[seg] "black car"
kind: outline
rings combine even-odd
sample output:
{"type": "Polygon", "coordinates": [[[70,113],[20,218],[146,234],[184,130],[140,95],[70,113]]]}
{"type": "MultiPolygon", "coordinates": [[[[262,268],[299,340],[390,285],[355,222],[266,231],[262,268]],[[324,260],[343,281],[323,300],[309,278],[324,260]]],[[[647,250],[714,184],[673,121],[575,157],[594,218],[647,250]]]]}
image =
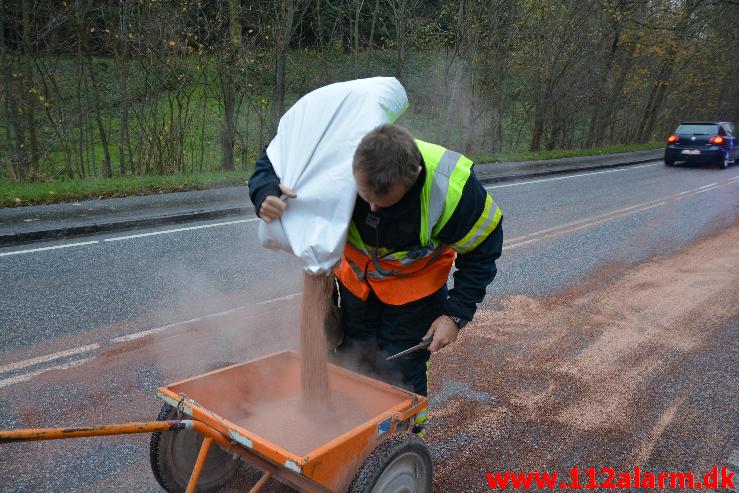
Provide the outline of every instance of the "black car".
{"type": "Polygon", "coordinates": [[[731,162],[736,163],[739,156],[739,149],[736,144],[736,133],[734,125],[728,122],[682,122],[672,135],[668,136],[664,160],[666,166],[672,166],[678,161],[694,163],[714,164],[721,168],[727,168],[731,162]]]}

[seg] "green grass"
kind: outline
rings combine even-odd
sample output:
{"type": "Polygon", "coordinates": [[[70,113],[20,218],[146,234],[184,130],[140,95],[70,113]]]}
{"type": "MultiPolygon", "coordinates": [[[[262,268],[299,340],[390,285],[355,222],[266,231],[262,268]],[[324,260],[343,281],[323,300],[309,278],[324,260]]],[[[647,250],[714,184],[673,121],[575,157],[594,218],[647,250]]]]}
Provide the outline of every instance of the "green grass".
{"type": "Polygon", "coordinates": [[[124,177],[107,179],[73,180],[60,180],[40,182],[23,183],[0,181],[0,207],[10,207],[73,201],[86,199],[118,197],[198,190],[245,184],[248,177],[247,171],[234,171],[232,172],[214,172],[160,176],[124,177]]]}
{"type": "Polygon", "coordinates": [[[599,148],[577,149],[559,149],[540,151],[529,151],[506,153],[492,153],[488,152],[476,153],[470,153],[469,157],[476,163],[487,163],[544,160],[573,157],[578,157],[628,152],[657,149],[663,148],[664,144],[660,142],[655,142],[651,143],[611,146],[599,148]]]}

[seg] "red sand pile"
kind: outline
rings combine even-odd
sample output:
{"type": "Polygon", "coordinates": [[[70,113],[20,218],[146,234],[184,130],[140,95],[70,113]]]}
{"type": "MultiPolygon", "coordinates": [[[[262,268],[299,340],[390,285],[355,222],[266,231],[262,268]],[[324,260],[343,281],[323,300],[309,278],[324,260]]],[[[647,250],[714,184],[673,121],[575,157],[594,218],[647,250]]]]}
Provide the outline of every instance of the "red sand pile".
{"type": "Polygon", "coordinates": [[[630,471],[635,465],[650,471],[707,471],[716,464],[723,465],[736,447],[736,337],[739,296],[739,226],[734,226],[671,255],[628,268],[612,264],[593,273],[589,280],[568,290],[542,298],[514,294],[499,301],[495,310],[483,309],[455,343],[432,359],[430,380],[435,401],[426,437],[435,458],[434,491],[472,492],[487,489],[486,471],[558,471],[563,475],[573,467],[630,471]]]}
{"type": "Polygon", "coordinates": [[[305,401],[300,394],[288,395],[277,399],[252,402],[252,411],[236,418],[235,422],[246,429],[255,433],[291,452],[300,455],[305,455],[339,436],[362,424],[370,418],[367,407],[344,392],[333,391],[327,399],[319,402],[305,401]]]}

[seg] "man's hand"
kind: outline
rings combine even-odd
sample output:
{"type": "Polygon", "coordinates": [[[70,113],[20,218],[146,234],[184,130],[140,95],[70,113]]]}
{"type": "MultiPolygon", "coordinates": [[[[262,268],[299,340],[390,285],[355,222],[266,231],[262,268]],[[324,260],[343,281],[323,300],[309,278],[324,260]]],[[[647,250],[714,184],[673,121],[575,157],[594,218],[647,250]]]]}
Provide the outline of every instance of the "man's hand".
{"type": "Polygon", "coordinates": [[[456,324],[447,315],[442,315],[435,320],[424,337],[433,337],[432,342],[428,348],[429,352],[435,352],[444,347],[456,341],[459,330],[456,324]]]}
{"type": "MultiPolygon", "coordinates": [[[[258,215],[267,223],[279,218],[287,207],[287,200],[283,200],[274,195],[269,195],[262,202],[258,215]]],[[[296,193],[284,185],[280,184],[279,187],[281,192],[289,198],[295,198],[297,197],[296,193]]]]}

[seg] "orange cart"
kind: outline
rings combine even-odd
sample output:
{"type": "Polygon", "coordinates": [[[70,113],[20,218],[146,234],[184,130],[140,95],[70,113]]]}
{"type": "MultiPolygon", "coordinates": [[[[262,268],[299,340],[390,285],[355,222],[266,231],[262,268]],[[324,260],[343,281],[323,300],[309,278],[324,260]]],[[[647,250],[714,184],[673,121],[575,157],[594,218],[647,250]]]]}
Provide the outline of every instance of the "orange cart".
{"type": "Polygon", "coordinates": [[[157,394],[165,403],[156,421],[87,427],[27,429],[0,431],[0,443],[151,432],[150,456],[153,475],[166,491],[215,492],[230,480],[244,461],[262,470],[261,477],[250,491],[257,492],[272,478],[305,493],[322,492],[422,493],[431,491],[432,466],[428,448],[411,431],[417,416],[428,404],[424,397],[329,364],[329,382],[335,403],[310,418],[303,417],[305,402],[301,400],[300,356],[292,351],[283,351],[251,361],[227,367],[159,388],[157,394]],[[335,414],[324,410],[334,408],[335,414]]]}

